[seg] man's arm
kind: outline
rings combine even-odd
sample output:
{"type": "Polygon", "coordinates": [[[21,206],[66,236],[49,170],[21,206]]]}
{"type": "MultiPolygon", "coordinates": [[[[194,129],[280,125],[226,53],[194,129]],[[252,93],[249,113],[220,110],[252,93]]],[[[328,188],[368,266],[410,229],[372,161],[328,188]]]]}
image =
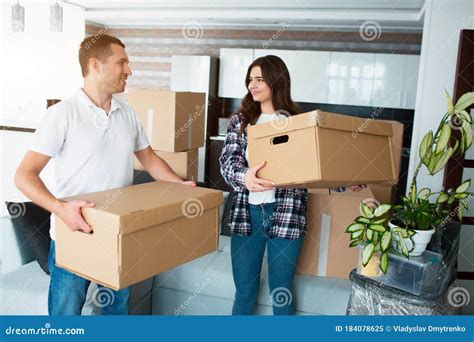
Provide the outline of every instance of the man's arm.
{"type": "Polygon", "coordinates": [[[93,203],[86,201],[78,201],[64,202],[54,197],[45,185],[39,176],[41,172],[47,164],[51,158],[46,155],[32,151],[28,151],[18,168],[15,175],[15,185],[19,190],[35,203],[58,216],[66,223],[71,230],[81,230],[88,233],[92,232],[92,228],[87,224],[82,216],[81,207],[94,207],[93,203]]]}
{"type": "Polygon", "coordinates": [[[153,151],[149,145],[148,147],[142,150],[135,152],[135,155],[139,161],[149,173],[155,180],[161,180],[178,183],[182,183],[187,185],[196,186],[196,183],[193,181],[189,181],[181,179],[171,168],[168,164],[153,151]]]}

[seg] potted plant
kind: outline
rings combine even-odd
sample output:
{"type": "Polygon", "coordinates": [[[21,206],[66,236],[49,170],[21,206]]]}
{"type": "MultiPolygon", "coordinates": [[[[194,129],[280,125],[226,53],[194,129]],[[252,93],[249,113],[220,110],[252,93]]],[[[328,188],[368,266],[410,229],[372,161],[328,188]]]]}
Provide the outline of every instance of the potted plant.
{"type": "Polygon", "coordinates": [[[460,97],[454,106],[450,97],[446,92],[447,106],[447,111],[441,120],[435,132],[431,131],[427,132],[423,138],[419,148],[419,154],[420,160],[413,175],[408,195],[401,197],[402,204],[395,206],[385,203],[373,209],[361,201],[360,208],[361,216],[357,217],[352,224],[348,226],[346,232],[350,234],[350,248],[365,243],[361,254],[363,267],[367,266],[375,252],[380,252],[380,259],[379,266],[382,272],[386,273],[388,268],[388,252],[398,252],[407,257],[421,255],[437,229],[456,216],[461,220],[463,208],[467,210],[467,204],[470,194],[467,192],[470,186],[470,180],[463,181],[456,189],[448,189],[433,193],[430,188],[417,189],[417,176],[424,165],[432,177],[443,169],[448,161],[455,153],[462,154],[472,145],[472,117],[465,109],[474,103],[474,92],[469,92],[460,97]],[[460,140],[452,139],[451,135],[452,129],[460,130],[460,140]],[[451,209],[459,202],[455,212],[451,209]],[[449,143],[454,140],[454,146],[449,143]]]}

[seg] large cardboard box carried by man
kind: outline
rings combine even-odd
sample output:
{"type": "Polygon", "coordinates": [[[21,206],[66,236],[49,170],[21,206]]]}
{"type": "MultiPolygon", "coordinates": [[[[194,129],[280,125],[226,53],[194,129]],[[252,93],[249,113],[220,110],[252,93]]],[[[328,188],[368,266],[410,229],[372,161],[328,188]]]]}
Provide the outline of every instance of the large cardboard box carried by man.
{"type": "Polygon", "coordinates": [[[88,279],[113,289],[120,289],[217,250],[218,246],[218,230],[219,208],[223,198],[222,192],[204,188],[194,188],[181,184],[160,181],[70,197],[63,200],[87,200],[95,203],[95,207],[81,209],[85,220],[94,229],[92,234],[71,231],[60,218],[56,219],[56,261],[57,265],[88,279]]]}

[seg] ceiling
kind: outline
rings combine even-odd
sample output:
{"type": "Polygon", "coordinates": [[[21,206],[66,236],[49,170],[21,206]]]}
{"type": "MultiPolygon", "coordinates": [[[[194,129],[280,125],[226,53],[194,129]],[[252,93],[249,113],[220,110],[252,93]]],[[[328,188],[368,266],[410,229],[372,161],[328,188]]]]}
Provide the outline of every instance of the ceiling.
{"type": "Polygon", "coordinates": [[[187,0],[130,1],[104,0],[100,1],[86,0],[65,0],[60,2],[66,6],[75,6],[83,8],[86,12],[86,21],[112,27],[177,28],[189,23],[197,23],[203,27],[222,28],[252,28],[271,29],[283,26],[289,30],[317,30],[330,28],[334,30],[351,31],[358,30],[364,22],[374,22],[386,31],[401,32],[421,32],[423,24],[424,0],[333,0],[329,1],[313,0],[295,0],[291,1],[275,0],[223,0],[191,1],[187,0]]]}

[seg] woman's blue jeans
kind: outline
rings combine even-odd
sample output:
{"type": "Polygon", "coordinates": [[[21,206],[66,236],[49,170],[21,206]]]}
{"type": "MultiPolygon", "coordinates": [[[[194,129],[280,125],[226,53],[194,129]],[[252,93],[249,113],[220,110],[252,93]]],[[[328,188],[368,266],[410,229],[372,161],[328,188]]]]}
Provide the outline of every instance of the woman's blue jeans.
{"type": "Polygon", "coordinates": [[[292,291],[294,276],[304,236],[296,239],[270,238],[268,232],[273,223],[274,203],[266,203],[259,205],[249,205],[252,231],[250,236],[242,236],[233,234],[231,238],[231,245],[232,267],[236,292],[232,315],[252,315],[257,299],[260,283],[260,275],[265,249],[267,247],[268,265],[268,271],[270,294],[273,306],[273,314],[278,315],[294,315],[294,304],[295,298],[292,291]]]}

